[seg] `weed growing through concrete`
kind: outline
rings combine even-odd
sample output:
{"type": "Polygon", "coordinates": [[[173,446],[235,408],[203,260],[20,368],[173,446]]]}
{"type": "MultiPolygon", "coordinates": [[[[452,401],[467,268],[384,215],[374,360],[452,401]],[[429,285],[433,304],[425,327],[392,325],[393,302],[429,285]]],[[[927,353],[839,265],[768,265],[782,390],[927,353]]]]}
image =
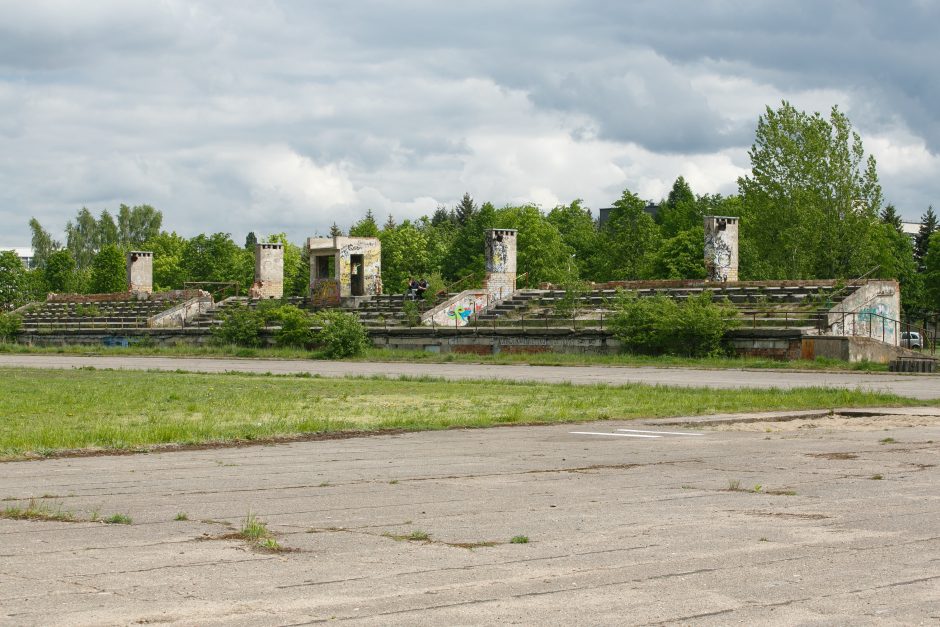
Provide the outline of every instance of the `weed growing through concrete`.
{"type": "Polygon", "coordinates": [[[382,534],[383,537],[387,537],[398,541],[421,542],[431,542],[431,536],[426,532],[419,530],[414,530],[408,534],[396,534],[387,531],[382,534]]]}
{"type": "Polygon", "coordinates": [[[72,522],[79,522],[72,512],[62,509],[62,504],[58,503],[53,505],[31,499],[25,509],[14,506],[7,507],[0,512],[0,518],[20,520],[47,521],[72,522]]]}
{"type": "Polygon", "coordinates": [[[249,512],[238,534],[242,538],[250,542],[257,542],[262,539],[269,536],[266,523],[257,518],[255,514],[249,512]]]}
{"type": "Polygon", "coordinates": [[[891,437],[887,437],[880,440],[878,441],[882,444],[890,444],[898,442],[893,438],[891,437]]]}
{"type": "Polygon", "coordinates": [[[524,535],[516,535],[510,539],[510,544],[524,544],[529,543],[529,538],[524,535]]]}
{"type": "Polygon", "coordinates": [[[883,475],[879,474],[875,474],[870,477],[871,480],[883,480],[883,475]]]}
{"type": "Polygon", "coordinates": [[[178,521],[186,521],[188,520],[188,516],[186,512],[178,512],[173,520],[178,521]]]}
{"type": "Polygon", "coordinates": [[[129,525],[132,523],[132,519],[128,515],[120,513],[116,513],[106,518],[102,521],[108,524],[120,524],[129,525]]]}
{"type": "Polygon", "coordinates": [[[736,479],[728,480],[727,491],[742,491],[740,480],[736,479]]]}

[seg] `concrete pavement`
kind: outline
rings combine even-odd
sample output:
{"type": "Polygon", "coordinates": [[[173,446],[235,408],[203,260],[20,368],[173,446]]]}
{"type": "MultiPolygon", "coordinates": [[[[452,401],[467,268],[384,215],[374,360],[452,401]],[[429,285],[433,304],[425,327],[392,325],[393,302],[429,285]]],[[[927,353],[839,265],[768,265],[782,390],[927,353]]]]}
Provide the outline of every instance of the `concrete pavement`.
{"type": "Polygon", "coordinates": [[[798,372],[778,370],[754,370],[633,367],[499,365],[459,363],[358,362],[299,360],[187,358],[177,357],[146,357],[0,354],[0,367],[74,368],[87,367],[145,370],[185,370],[197,372],[222,372],[231,371],[280,374],[306,373],[329,377],[358,376],[431,376],[455,380],[478,379],[493,379],[582,384],[604,383],[618,385],[633,383],[721,388],[790,388],[818,386],[890,392],[917,399],[940,399],[940,375],[872,374],[845,372],[798,372]]]}
{"type": "Polygon", "coordinates": [[[0,520],[0,625],[102,625],[135,623],[281,625],[339,622],[368,625],[537,624],[936,624],[940,617],[940,421],[937,410],[921,409],[894,417],[868,415],[863,423],[803,413],[799,422],[780,423],[765,414],[759,430],[724,419],[720,431],[707,426],[669,426],[662,422],[619,422],[416,433],[330,441],[129,456],[0,463],[0,505],[25,507],[30,497],[57,504],[81,518],[122,512],[134,519],[131,525],[0,520]],[[264,554],[229,536],[250,511],[267,522],[286,552],[264,554]],[[402,539],[416,530],[430,535],[426,542],[402,539]],[[528,544],[508,543],[517,534],[529,537],[528,544]]]}

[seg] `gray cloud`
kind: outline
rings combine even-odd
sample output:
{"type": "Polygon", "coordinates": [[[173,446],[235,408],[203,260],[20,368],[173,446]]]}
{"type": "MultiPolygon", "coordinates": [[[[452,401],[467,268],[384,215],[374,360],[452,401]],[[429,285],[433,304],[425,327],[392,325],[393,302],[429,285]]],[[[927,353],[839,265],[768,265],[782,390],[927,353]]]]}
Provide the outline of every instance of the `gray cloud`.
{"type": "Polygon", "coordinates": [[[940,21],[940,5],[933,1],[904,3],[602,2],[454,3],[145,1],[114,0],[80,3],[44,1],[0,4],[0,246],[26,244],[30,215],[57,231],[84,204],[95,210],[148,201],[164,211],[166,227],[188,235],[204,231],[286,231],[297,240],[336,221],[346,227],[371,206],[380,216],[415,217],[470,191],[479,199],[501,203],[531,200],[546,205],[582,197],[593,207],[606,205],[627,187],[655,199],[682,173],[700,192],[731,191],[743,170],[757,115],[784,97],[800,107],[825,111],[835,103],[846,111],[879,159],[886,196],[913,219],[936,197],[940,126],[934,103],[940,87],[932,64],[938,53],[931,27],[940,21]]]}

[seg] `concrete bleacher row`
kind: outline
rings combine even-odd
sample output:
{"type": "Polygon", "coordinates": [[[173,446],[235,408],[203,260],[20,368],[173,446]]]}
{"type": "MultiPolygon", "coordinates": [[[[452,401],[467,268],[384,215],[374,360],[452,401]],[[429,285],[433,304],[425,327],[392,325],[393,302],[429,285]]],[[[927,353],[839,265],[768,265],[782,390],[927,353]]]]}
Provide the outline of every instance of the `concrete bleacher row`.
{"type": "MultiPolygon", "coordinates": [[[[803,285],[769,286],[748,286],[732,285],[712,287],[675,287],[663,288],[647,287],[628,291],[641,298],[659,294],[680,301],[708,290],[715,299],[726,299],[735,308],[742,323],[752,326],[776,327],[815,326],[824,321],[827,312],[854,291],[855,287],[851,286],[838,290],[832,287],[808,283],[803,285]]],[[[567,298],[565,290],[519,290],[514,296],[475,317],[478,324],[520,325],[528,322],[549,324],[553,322],[572,321],[573,316],[582,326],[599,326],[613,311],[618,294],[617,289],[596,289],[586,291],[575,300],[575,315],[557,313],[557,306],[567,298]]]]}
{"type": "Polygon", "coordinates": [[[105,329],[146,328],[149,318],[180,304],[174,301],[148,301],[129,300],[121,301],[79,303],[48,302],[31,304],[21,312],[24,332],[35,332],[71,329],[85,329],[98,328],[105,329]]]}
{"type": "MultiPolygon", "coordinates": [[[[760,286],[735,284],[705,287],[644,287],[630,291],[642,298],[660,294],[680,301],[708,290],[717,299],[726,298],[745,325],[772,327],[813,327],[825,318],[826,312],[854,291],[855,286],[837,290],[832,286],[822,286],[809,282],[803,285],[760,286]]],[[[177,301],[122,301],[86,303],[36,303],[22,312],[24,332],[48,330],[91,328],[144,328],[151,317],[175,306],[177,301]]],[[[558,306],[566,297],[566,291],[559,289],[519,290],[510,298],[470,319],[476,325],[518,326],[535,323],[550,326],[567,326],[573,322],[571,314],[559,314],[558,306]]],[[[358,300],[344,308],[357,314],[365,326],[372,328],[398,327],[417,323],[406,314],[407,297],[401,294],[376,296],[358,300]]],[[[577,298],[574,317],[578,326],[602,326],[612,312],[620,289],[589,289],[577,298]]],[[[187,323],[187,327],[208,328],[220,324],[225,312],[237,304],[254,307],[265,301],[233,296],[187,323]]],[[[316,309],[308,298],[292,297],[271,304],[290,303],[308,311],[316,309]]],[[[421,313],[430,307],[424,300],[416,300],[416,312],[421,313]]]]}

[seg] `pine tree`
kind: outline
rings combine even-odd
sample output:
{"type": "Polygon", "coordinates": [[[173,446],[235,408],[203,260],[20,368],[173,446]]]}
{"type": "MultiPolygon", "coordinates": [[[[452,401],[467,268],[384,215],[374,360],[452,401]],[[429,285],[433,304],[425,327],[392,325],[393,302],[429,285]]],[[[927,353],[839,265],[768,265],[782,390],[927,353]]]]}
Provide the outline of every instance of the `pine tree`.
{"type": "Polygon", "coordinates": [[[374,215],[371,209],[368,209],[365,217],[352,226],[349,231],[349,235],[352,237],[378,237],[379,233],[379,229],[375,220],[374,215]]]}
{"type": "Polygon", "coordinates": [[[884,208],[880,216],[882,223],[889,224],[895,228],[898,233],[903,233],[902,221],[901,216],[897,214],[896,209],[893,205],[889,203],[884,208]]]}
{"type": "Polygon", "coordinates": [[[478,210],[472,198],[469,193],[465,193],[462,199],[455,209],[456,221],[462,226],[466,225],[478,212],[478,210]]]}
{"type": "Polygon", "coordinates": [[[391,231],[396,229],[397,225],[394,218],[392,214],[389,214],[385,224],[384,223],[383,230],[386,231],[391,231]]]}
{"type": "Polygon", "coordinates": [[[938,221],[931,204],[921,218],[921,225],[918,233],[915,239],[914,250],[914,255],[918,265],[918,270],[923,271],[924,258],[928,252],[929,242],[932,234],[938,230],[938,221]]]}
{"type": "Polygon", "coordinates": [[[342,236],[343,234],[342,230],[338,226],[335,220],[330,228],[329,235],[331,237],[342,236]]]}

